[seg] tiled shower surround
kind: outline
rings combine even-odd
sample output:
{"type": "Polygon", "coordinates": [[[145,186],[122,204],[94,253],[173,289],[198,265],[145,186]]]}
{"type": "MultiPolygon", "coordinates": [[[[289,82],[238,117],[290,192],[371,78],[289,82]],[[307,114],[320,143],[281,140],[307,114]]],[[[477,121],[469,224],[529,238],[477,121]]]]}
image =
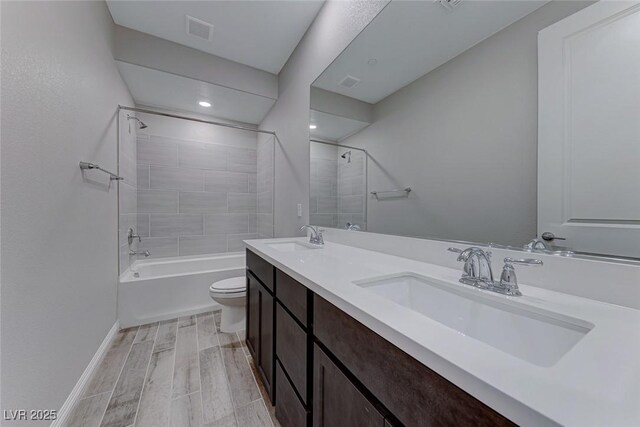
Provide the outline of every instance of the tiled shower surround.
{"type": "Polygon", "coordinates": [[[358,150],[352,150],[336,146],[312,142],[311,147],[310,165],[311,169],[310,208],[310,220],[311,224],[327,227],[344,228],[348,222],[359,225],[362,229],[366,230],[365,169],[365,154],[358,150]],[[351,162],[349,163],[340,156],[347,151],[351,151],[351,162]]]}
{"type": "MultiPolygon", "coordinates": [[[[273,164],[273,136],[268,135],[258,143],[258,135],[253,132],[229,129],[224,130],[224,141],[210,141],[183,139],[162,135],[163,127],[157,125],[159,119],[155,119],[156,125],[138,131],[136,145],[136,191],[135,208],[129,208],[127,203],[121,204],[121,210],[131,211],[135,209],[135,230],[143,239],[135,245],[138,251],[148,250],[153,258],[158,258],[242,251],[244,247],[242,240],[273,236],[272,202],[273,164]],[[262,217],[262,225],[259,230],[259,212],[270,217],[262,217]],[[269,179],[263,178],[258,185],[258,172],[263,177],[269,175],[269,179]],[[258,152],[264,153],[262,161],[258,161],[258,152]]],[[[131,195],[122,198],[129,201],[131,195]]]]}

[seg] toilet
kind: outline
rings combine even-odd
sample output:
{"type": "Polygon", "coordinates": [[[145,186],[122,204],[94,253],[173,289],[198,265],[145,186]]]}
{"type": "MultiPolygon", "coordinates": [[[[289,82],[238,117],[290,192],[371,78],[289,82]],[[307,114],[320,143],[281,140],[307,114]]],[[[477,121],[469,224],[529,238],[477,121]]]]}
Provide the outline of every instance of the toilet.
{"type": "Polygon", "coordinates": [[[246,276],[230,278],[215,282],[210,286],[209,291],[210,297],[222,306],[221,315],[220,332],[227,333],[233,333],[241,331],[245,329],[245,320],[246,314],[245,310],[246,302],[246,276]]]}

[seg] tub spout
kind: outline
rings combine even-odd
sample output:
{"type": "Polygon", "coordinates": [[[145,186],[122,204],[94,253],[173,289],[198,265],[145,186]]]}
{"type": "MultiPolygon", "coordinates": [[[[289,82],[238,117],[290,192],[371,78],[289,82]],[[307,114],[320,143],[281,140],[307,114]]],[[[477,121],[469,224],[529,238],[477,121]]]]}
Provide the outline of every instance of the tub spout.
{"type": "Polygon", "coordinates": [[[129,253],[130,256],[139,255],[145,255],[143,256],[148,257],[151,255],[149,251],[147,250],[139,252],[137,251],[130,250],[129,253]]]}

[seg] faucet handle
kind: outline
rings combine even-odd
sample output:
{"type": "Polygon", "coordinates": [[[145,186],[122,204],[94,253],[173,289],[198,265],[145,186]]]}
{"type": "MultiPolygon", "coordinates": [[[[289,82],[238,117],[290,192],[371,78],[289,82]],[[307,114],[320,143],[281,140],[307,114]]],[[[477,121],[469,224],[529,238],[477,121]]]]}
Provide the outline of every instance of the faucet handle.
{"type": "Polygon", "coordinates": [[[494,289],[499,292],[507,295],[518,296],[522,295],[518,287],[517,278],[513,264],[537,266],[543,265],[542,260],[528,258],[526,259],[515,259],[507,256],[504,260],[505,262],[499,283],[494,284],[494,289]]]}
{"type": "Polygon", "coordinates": [[[529,258],[523,259],[516,259],[509,257],[505,257],[504,260],[505,264],[513,264],[526,265],[541,266],[543,265],[543,261],[536,259],[529,258]]]}

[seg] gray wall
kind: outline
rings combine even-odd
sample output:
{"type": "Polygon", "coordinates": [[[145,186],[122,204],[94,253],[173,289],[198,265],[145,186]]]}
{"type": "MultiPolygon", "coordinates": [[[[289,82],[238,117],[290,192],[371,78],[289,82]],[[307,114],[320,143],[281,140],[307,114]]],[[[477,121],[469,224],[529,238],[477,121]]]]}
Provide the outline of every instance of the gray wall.
{"type": "MultiPolygon", "coordinates": [[[[77,164],[81,160],[94,162],[112,170],[116,169],[117,105],[133,103],[112,58],[113,23],[104,2],[2,2],[2,115],[1,119],[2,155],[1,179],[2,227],[1,255],[2,259],[2,356],[1,397],[3,409],[59,409],[116,320],[117,246],[117,191],[104,173],[93,171],[82,174],[77,164]]],[[[33,424],[7,422],[6,426],[33,424]]]]}
{"type": "MultiPolygon", "coordinates": [[[[135,246],[140,250],[149,250],[152,257],[169,257],[240,251],[243,247],[242,240],[260,237],[257,232],[257,133],[147,114],[137,114],[149,127],[137,131],[137,230],[143,241],[135,246]]],[[[121,223],[121,232],[126,231],[121,223]]]]}
{"type": "Polygon", "coordinates": [[[264,129],[275,130],[279,138],[276,142],[275,199],[275,236],[292,236],[300,234],[298,228],[309,221],[308,205],[309,195],[309,117],[310,85],[315,79],[388,2],[386,1],[358,0],[349,2],[331,0],[325,4],[279,74],[278,84],[279,94],[278,100],[260,125],[264,129]],[[304,207],[302,218],[297,217],[296,203],[302,203],[304,207]]]}
{"type": "Polygon", "coordinates": [[[371,199],[368,206],[368,230],[374,232],[521,245],[536,235],[537,147],[537,31],[581,9],[590,2],[551,2],[388,97],[374,106],[374,124],[346,140],[344,144],[365,147],[369,152],[369,189],[376,189],[412,187],[411,198],[380,202],[371,199]]]}

